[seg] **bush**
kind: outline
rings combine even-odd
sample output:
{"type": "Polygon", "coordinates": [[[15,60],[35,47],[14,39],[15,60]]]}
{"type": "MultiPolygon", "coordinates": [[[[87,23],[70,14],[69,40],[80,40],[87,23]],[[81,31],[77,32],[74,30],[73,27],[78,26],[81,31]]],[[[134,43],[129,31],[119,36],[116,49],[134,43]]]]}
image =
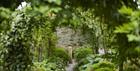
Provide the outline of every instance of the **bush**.
{"type": "Polygon", "coordinates": [[[107,61],[104,61],[100,62],[96,64],[93,65],[93,70],[98,71],[115,71],[115,67],[113,63],[107,61]]]}
{"type": "Polygon", "coordinates": [[[133,64],[129,61],[125,63],[124,64],[124,71],[139,71],[139,68],[134,64],[133,64]]]}
{"type": "Polygon", "coordinates": [[[100,62],[98,61],[103,61],[103,59],[97,55],[95,53],[94,55],[90,55],[85,58],[81,59],[78,64],[78,66],[80,66],[88,64],[94,64],[100,62]]]}
{"type": "Polygon", "coordinates": [[[53,53],[51,57],[50,56],[47,60],[40,62],[34,62],[32,68],[31,66],[31,71],[65,71],[65,67],[68,60],[69,61],[70,58],[67,52],[62,48],[55,48],[53,53]]]}
{"type": "Polygon", "coordinates": [[[84,58],[85,58],[89,55],[93,53],[91,48],[86,48],[82,47],[80,48],[76,48],[74,51],[74,57],[75,57],[77,61],[79,61],[84,58]]]}
{"type": "Polygon", "coordinates": [[[34,62],[32,67],[31,65],[31,71],[65,71],[65,65],[63,63],[62,59],[57,57],[54,58],[53,56],[53,59],[51,58],[47,60],[45,60],[41,62],[34,62]]]}
{"type": "Polygon", "coordinates": [[[70,56],[68,54],[65,50],[64,48],[55,48],[53,54],[52,58],[53,57],[58,57],[62,59],[64,59],[62,60],[66,63],[70,60],[70,56]]]}
{"type": "Polygon", "coordinates": [[[95,54],[93,55],[94,54],[90,55],[85,58],[81,59],[78,63],[75,68],[76,71],[92,71],[93,64],[100,62],[98,61],[103,61],[103,60],[100,55],[95,54]]]}
{"type": "Polygon", "coordinates": [[[48,61],[48,62],[55,63],[57,68],[60,69],[64,69],[66,65],[66,63],[62,58],[56,57],[50,57],[48,61]]]}
{"type": "Polygon", "coordinates": [[[46,60],[42,62],[34,62],[32,67],[31,65],[31,71],[46,71],[46,67],[47,61],[46,60]]]}

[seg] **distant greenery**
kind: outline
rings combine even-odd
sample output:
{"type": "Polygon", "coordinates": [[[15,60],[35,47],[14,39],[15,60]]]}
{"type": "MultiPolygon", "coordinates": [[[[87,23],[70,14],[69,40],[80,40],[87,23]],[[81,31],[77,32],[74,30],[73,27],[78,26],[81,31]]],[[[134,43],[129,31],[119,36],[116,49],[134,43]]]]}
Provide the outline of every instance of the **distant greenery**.
{"type": "Polygon", "coordinates": [[[92,49],[90,48],[86,48],[82,47],[80,48],[76,48],[74,51],[74,58],[78,61],[79,61],[83,58],[84,58],[93,53],[92,49]]]}
{"type": "Polygon", "coordinates": [[[70,55],[69,57],[68,52],[65,52],[67,51],[63,48],[56,48],[55,47],[54,52],[52,56],[62,58],[60,59],[64,60],[64,61],[66,65],[69,60],[70,62],[70,55]]]}

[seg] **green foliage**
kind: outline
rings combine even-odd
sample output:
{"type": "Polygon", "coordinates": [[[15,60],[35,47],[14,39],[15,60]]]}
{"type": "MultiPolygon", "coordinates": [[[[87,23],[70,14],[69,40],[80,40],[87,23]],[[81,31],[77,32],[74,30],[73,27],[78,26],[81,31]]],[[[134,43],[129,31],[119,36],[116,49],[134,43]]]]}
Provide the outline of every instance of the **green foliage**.
{"type": "Polygon", "coordinates": [[[93,54],[93,52],[91,48],[79,47],[81,48],[76,48],[74,51],[74,57],[75,57],[77,61],[79,61],[83,58],[87,57],[88,55],[93,54]]]}
{"type": "Polygon", "coordinates": [[[69,0],[72,4],[69,5],[75,6],[78,7],[76,6],[80,7],[79,6],[84,8],[86,10],[90,8],[95,10],[92,12],[94,13],[96,17],[100,17],[100,21],[104,21],[106,23],[111,26],[116,26],[114,25],[122,24],[118,22],[123,22],[124,20],[124,19],[120,14],[118,11],[118,9],[119,9],[124,5],[127,7],[129,7],[133,9],[136,9],[138,5],[137,2],[139,1],[132,1],[134,0],[129,1],[123,0],[114,0],[116,1],[112,0],[69,0]]]}
{"type": "Polygon", "coordinates": [[[0,7],[0,14],[1,20],[10,18],[11,11],[10,10],[6,8],[0,7]]]}
{"type": "Polygon", "coordinates": [[[135,58],[139,57],[140,51],[139,50],[140,48],[138,47],[134,47],[136,48],[130,47],[132,48],[128,48],[125,53],[127,57],[128,55],[128,58],[135,58]]]}
{"type": "Polygon", "coordinates": [[[124,65],[124,71],[139,71],[139,68],[138,70],[137,66],[131,64],[128,64],[124,65]]]}
{"type": "Polygon", "coordinates": [[[134,29],[137,25],[129,23],[130,24],[123,24],[123,26],[116,27],[115,33],[128,33],[132,31],[133,29],[134,31],[134,29]]]}
{"type": "MultiPolygon", "coordinates": [[[[52,19],[53,19],[51,15],[49,15],[53,13],[51,12],[55,12],[56,13],[62,9],[58,7],[51,7],[48,5],[43,6],[35,7],[37,5],[32,5],[34,6],[28,6],[21,9],[23,10],[16,10],[11,14],[10,10],[5,8],[0,8],[0,22],[5,23],[0,25],[3,25],[0,27],[5,27],[9,29],[9,30],[5,32],[5,28],[4,31],[2,28],[2,33],[0,32],[1,36],[2,34],[1,39],[2,39],[0,44],[2,44],[2,47],[1,52],[3,56],[1,56],[3,62],[1,63],[4,69],[4,70],[9,71],[24,71],[32,64],[31,57],[32,59],[31,52],[33,53],[34,53],[35,46],[36,47],[40,48],[47,47],[47,52],[49,52],[48,55],[51,55],[52,51],[49,49],[53,49],[56,40],[53,39],[55,39],[53,34],[52,19]],[[42,42],[47,41],[44,43],[42,42]],[[39,36],[38,34],[39,32],[39,36]],[[9,27],[6,27],[7,26],[9,27]],[[31,48],[31,51],[30,50],[31,48]]],[[[40,56],[47,56],[46,53],[44,55],[43,52],[39,51],[39,53],[37,56],[41,58],[40,56]]],[[[57,0],[56,3],[54,0],[53,3],[60,4],[62,2],[57,0]]],[[[35,61],[37,60],[32,60],[35,61]]]]}
{"type": "Polygon", "coordinates": [[[84,58],[83,58],[80,60],[75,68],[76,71],[89,71],[92,70],[90,71],[94,70],[92,69],[92,65],[94,65],[94,64],[99,62],[102,61],[103,61],[103,60],[100,55],[93,54],[95,55],[90,55],[84,58]]]}
{"type": "Polygon", "coordinates": [[[97,63],[103,60],[101,56],[97,54],[92,55],[94,54],[90,55],[89,55],[86,57],[81,59],[81,61],[79,61],[78,66],[81,66],[85,67],[86,65],[91,64],[97,63]],[[83,66],[83,65],[84,65],[85,66],[83,66]]]}
{"type": "MultiPolygon", "coordinates": [[[[32,67],[32,60],[33,62],[33,67],[33,71],[65,71],[64,67],[69,60],[70,58],[66,51],[63,49],[59,48],[55,48],[56,41],[56,36],[54,35],[55,29],[58,26],[69,26],[75,29],[78,28],[82,28],[85,32],[90,34],[89,41],[91,45],[95,48],[96,53],[98,52],[98,48],[102,47],[107,48],[113,47],[110,45],[111,41],[115,41],[114,39],[110,40],[114,34],[112,32],[113,28],[114,30],[114,25],[118,24],[122,24],[122,22],[126,21],[121,17],[127,18],[128,21],[123,24],[123,25],[116,28],[115,32],[118,33],[124,33],[124,36],[120,36],[121,38],[121,42],[116,45],[119,46],[118,51],[120,63],[127,59],[133,60],[133,59],[137,61],[140,53],[139,45],[140,39],[139,35],[140,29],[139,31],[140,26],[139,21],[140,23],[139,15],[140,17],[140,12],[139,10],[135,11],[133,10],[137,9],[137,1],[131,0],[128,1],[124,0],[68,0],[65,1],[61,0],[24,0],[28,2],[29,6],[26,7],[19,11],[20,10],[15,10],[18,6],[23,0],[19,0],[21,1],[15,0],[1,0],[0,3],[0,55],[0,69],[2,68],[1,66],[3,66],[4,71],[24,71],[30,67],[31,65],[32,67]],[[130,42],[130,48],[122,44],[127,44],[127,40],[123,37],[127,37],[129,42],[130,42]],[[123,5],[125,5],[119,11],[117,10],[123,5]],[[36,57],[38,60],[43,62],[34,62],[35,61],[37,61],[36,57]],[[124,15],[120,16],[120,11],[124,15]],[[48,60],[47,61],[43,61],[43,60],[47,58],[48,60]],[[13,12],[11,11],[9,10],[13,10],[13,12]],[[107,25],[105,24],[103,23],[107,23],[107,25]],[[6,8],[11,8],[9,9],[6,8]],[[109,26],[109,31],[108,29],[109,26]]],[[[93,52],[91,48],[77,48],[74,52],[74,56],[78,62],[78,70],[84,71],[84,70],[88,71],[92,71],[92,66],[95,62],[99,64],[95,64],[96,71],[113,71],[114,67],[109,66],[114,64],[103,62],[98,62],[103,59],[102,58],[97,56],[93,56],[91,55],[93,52]]],[[[119,38],[115,38],[118,39],[119,41],[119,38]]]]}
{"type": "Polygon", "coordinates": [[[61,0],[52,1],[50,0],[49,1],[43,0],[42,1],[38,0],[34,1],[35,0],[29,0],[30,3],[30,1],[32,2],[31,6],[32,10],[27,12],[32,16],[33,16],[33,19],[31,19],[35,25],[34,29],[33,27],[32,37],[34,38],[32,38],[33,42],[32,40],[33,48],[31,50],[34,55],[34,60],[37,61],[35,60],[42,61],[43,59],[47,59],[45,58],[52,56],[53,51],[54,52],[56,41],[56,35],[54,34],[54,30],[56,26],[56,25],[53,24],[54,21],[56,17],[56,14],[62,9],[58,6],[50,5],[51,4],[61,4],[61,0]]]}
{"type": "Polygon", "coordinates": [[[42,26],[44,27],[38,27],[34,28],[33,33],[32,31],[33,42],[32,40],[34,47],[32,48],[32,52],[34,55],[34,60],[36,61],[37,60],[42,61],[40,60],[47,59],[45,58],[51,56],[54,51],[56,42],[56,37],[54,33],[53,33],[51,28],[47,26],[42,26]],[[47,29],[47,33],[46,31],[47,29]]]}
{"type": "Polygon", "coordinates": [[[127,16],[130,21],[126,23],[121,26],[117,27],[115,31],[117,33],[126,33],[128,38],[129,43],[130,42],[134,41],[139,42],[140,38],[138,35],[139,35],[139,24],[140,18],[139,20],[140,13],[139,9],[138,11],[132,11],[131,8],[122,7],[120,10],[120,13],[125,14],[127,14],[127,16]]]}
{"type": "Polygon", "coordinates": [[[52,3],[56,3],[57,5],[61,5],[62,1],[60,0],[48,0],[48,2],[52,3]]]}
{"type": "Polygon", "coordinates": [[[25,13],[21,12],[14,12],[12,16],[13,19],[10,22],[11,26],[10,24],[10,30],[6,32],[6,34],[1,36],[2,40],[2,43],[3,47],[6,51],[3,50],[2,56],[3,55],[4,55],[2,59],[3,59],[3,66],[4,70],[9,71],[18,71],[16,70],[24,71],[26,71],[24,70],[28,68],[28,66],[32,64],[31,59],[31,55],[29,47],[30,47],[30,42],[29,44],[31,37],[28,37],[32,34],[30,34],[32,25],[30,25],[30,18],[25,13]]]}
{"type": "Polygon", "coordinates": [[[62,61],[63,59],[66,64],[67,64],[67,63],[70,59],[70,57],[64,48],[55,48],[52,56],[58,57],[62,59],[62,61]]]}
{"type": "Polygon", "coordinates": [[[31,66],[31,71],[65,71],[65,69],[63,68],[65,68],[63,63],[61,59],[60,58],[56,58],[52,60],[52,57],[51,59],[45,60],[41,62],[34,62],[32,68],[31,66]],[[58,60],[60,61],[57,61],[58,60]]]}
{"type": "Polygon", "coordinates": [[[61,71],[65,71],[65,67],[66,65],[65,61],[61,58],[57,57],[53,56],[55,57],[50,57],[48,61],[52,63],[55,63],[56,66],[54,70],[55,70],[58,71],[56,70],[61,71]]]}
{"type": "Polygon", "coordinates": [[[10,12],[10,10],[6,8],[0,7],[0,33],[3,32],[4,32],[10,29],[9,24],[10,26],[9,22],[10,20],[10,16],[12,12],[11,10],[10,12]]]}
{"type": "Polygon", "coordinates": [[[113,63],[106,61],[102,61],[98,63],[93,65],[93,70],[98,71],[115,71],[115,67],[113,63]]]}
{"type": "MultiPolygon", "coordinates": [[[[140,26],[140,22],[139,24],[140,20],[139,18],[140,16],[140,11],[138,10],[134,10],[131,8],[124,6],[119,10],[120,13],[128,19],[128,21],[117,27],[116,28],[115,33],[122,35],[125,35],[123,36],[127,38],[128,39],[123,39],[124,42],[125,40],[125,42],[130,44],[128,45],[130,46],[126,47],[128,44],[124,44],[126,45],[122,47],[127,48],[124,50],[123,51],[121,46],[121,49],[119,46],[119,51],[123,52],[124,53],[120,53],[120,58],[121,56],[123,57],[119,60],[124,61],[122,60],[123,58],[125,62],[127,59],[125,58],[129,58],[128,60],[134,59],[139,60],[139,52],[136,50],[139,49],[140,35],[139,37],[140,33],[139,35],[140,29],[139,30],[140,26]]],[[[138,64],[133,61],[131,62],[133,63],[137,66],[139,67],[140,63],[138,61],[138,64]]],[[[120,67],[122,67],[121,65],[120,67]]]]}
{"type": "Polygon", "coordinates": [[[47,71],[46,68],[46,66],[47,60],[45,60],[41,62],[34,62],[32,68],[31,66],[31,71],[47,71]]]}
{"type": "Polygon", "coordinates": [[[95,9],[87,9],[86,11],[80,7],[81,8],[78,8],[76,9],[76,13],[80,19],[81,23],[80,26],[79,26],[83,33],[83,35],[86,34],[88,34],[88,38],[89,36],[87,44],[89,44],[94,49],[94,53],[98,53],[98,48],[102,47],[106,48],[110,48],[111,44],[111,43],[113,40],[112,38],[114,35],[112,32],[113,29],[106,24],[105,24],[103,20],[101,21],[100,22],[100,18],[95,16],[95,14],[93,14],[94,10],[95,9]]]}
{"type": "Polygon", "coordinates": [[[103,62],[100,62],[96,64],[93,65],[94,69],[96,69],[106,67],[113,69],[114,67],[115,66],[111,63],[106,61],[101,61],[103,62]]]}
{"type": "Polygon", "coordinates": [[[123,14],[131,15],[133,11],[132,8],[128,8],[125,6],[124,6],[118,11],[123,14]]]}
{"type": "Polygon", "coordinates": [[[105,68],[107,67],[104,68],[96,69],[96,71],[115,71],[109,68],[105,68]]]}

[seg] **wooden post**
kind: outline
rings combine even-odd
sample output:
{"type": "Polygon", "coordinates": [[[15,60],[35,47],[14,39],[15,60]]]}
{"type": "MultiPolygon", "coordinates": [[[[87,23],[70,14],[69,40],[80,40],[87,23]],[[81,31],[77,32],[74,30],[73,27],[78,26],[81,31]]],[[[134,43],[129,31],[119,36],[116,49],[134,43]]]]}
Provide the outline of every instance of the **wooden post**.
{"type": "Polygon", "coordinates": [[[73,55],[72,54],[73,50],[71,46],[68,47],[68,52],[70,56],[70,64],[72,61],[72,57],[73,55]]]}

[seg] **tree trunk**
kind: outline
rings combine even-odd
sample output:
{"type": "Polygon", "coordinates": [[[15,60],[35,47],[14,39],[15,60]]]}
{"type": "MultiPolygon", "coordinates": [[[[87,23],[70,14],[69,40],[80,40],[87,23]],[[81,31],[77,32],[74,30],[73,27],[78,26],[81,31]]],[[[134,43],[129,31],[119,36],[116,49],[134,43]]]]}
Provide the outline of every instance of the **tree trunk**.
{"type": "Polygon", "coordinates": [[[48,46],[47,53],[48,51],[48,56],[49,58],[52,54],[53,50],[53,45],[52,40],[49,36],[48,41],[48,46]]]}

